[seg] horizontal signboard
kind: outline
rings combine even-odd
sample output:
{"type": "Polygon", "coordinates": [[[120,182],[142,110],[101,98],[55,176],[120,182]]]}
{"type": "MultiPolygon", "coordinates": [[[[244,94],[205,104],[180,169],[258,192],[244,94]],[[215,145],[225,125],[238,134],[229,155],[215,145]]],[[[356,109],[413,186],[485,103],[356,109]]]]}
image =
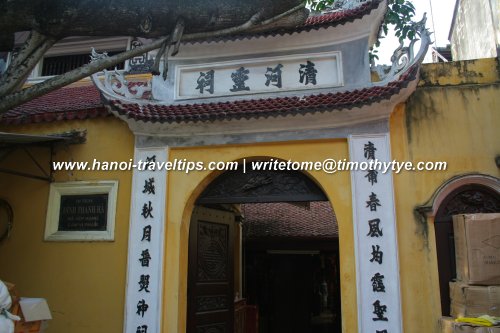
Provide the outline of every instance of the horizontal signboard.
{"type": "Polygon", "coordinates": [[[272,57],[248,60],[192,65],[180,65],[176,67],[175,100],[206,98],[224,96],[231,96],[264,93],[313,89],[343,86],[343,81],[340,52],[323,53],[277,57],[272,57]]]}

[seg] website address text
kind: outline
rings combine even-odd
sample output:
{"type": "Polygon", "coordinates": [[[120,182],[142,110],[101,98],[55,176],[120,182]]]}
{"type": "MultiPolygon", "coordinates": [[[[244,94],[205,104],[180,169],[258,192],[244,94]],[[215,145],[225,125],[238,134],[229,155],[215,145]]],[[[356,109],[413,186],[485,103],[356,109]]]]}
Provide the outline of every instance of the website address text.
{"type": "Polygon", "coordinates": [[[192,161],[185,159],[175,159],[171,161],[162,162],[158,161],[144,161],[140,160],[135,162],[131,159],[128,161],[103,161],[95,159],[91,162],[83,161],[58,161],[52,162],[52,167],[54,171],[152,171],[161,170],[183,172],[187,173],[199,171],[233,171],[242,170],[244,174],[249,171],[320,171],[331,174],[342,171],[362,171],[375,170],[383,173],[392,172],[398,174],[404,171],[445,171],[448,166],[447,162],[441,161],[420,161],[415,163],[410,161],[385,161],[373,160],[358,162],[345,159],[336,159],[328,158],[322,161],[300,161],[271,159],[266,161],[245,161],[212,161],[208,162],[198,161],[192,161]]]}

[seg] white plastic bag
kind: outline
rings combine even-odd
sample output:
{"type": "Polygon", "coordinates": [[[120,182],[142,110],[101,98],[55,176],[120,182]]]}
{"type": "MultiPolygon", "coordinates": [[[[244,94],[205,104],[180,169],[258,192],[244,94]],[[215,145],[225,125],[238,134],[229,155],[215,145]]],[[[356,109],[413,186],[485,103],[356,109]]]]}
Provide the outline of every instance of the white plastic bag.
{"type": "Polygon", "coordinates": [[[20,320],[19,316],[12,315],[8,310],[10,309],[12,302],[7,286],[0,280],[0,333],[14,333],[14,321],[20,320]]]}

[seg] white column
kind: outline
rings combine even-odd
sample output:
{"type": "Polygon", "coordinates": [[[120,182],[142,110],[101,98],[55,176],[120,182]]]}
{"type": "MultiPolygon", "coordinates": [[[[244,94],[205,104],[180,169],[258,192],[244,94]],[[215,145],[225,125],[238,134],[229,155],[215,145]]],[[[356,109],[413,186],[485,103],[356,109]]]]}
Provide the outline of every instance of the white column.
{"type": "Polygon", "coordinates": [[[375,168],[386,162],[391,162],[389,134],[355,135],[349,137],[350,161],[359,163],[364,170],[351,171],[355,243],[357,288],[358,315],[359,333],[402,333],[402,323],[398,251],[393,184],[392,173],[375,168]],[[371,164],[373,171],[367,170],[371,164]]]}
{"type": "Polygon", "coordinates": [[[154,169],[150,169],[151,163],[146,166],[146,162],[165,163],[168,158],[167,147],[161,148],[135,149],[135,156],[134,163],[137,167],[133,172],[128,253],[126,296],[124,333],[156,333],[160,331],[161,324],[162,296],[164,240],[165,205],[167,174],[165,168],[158,168],[158,163],[154,169]]]}

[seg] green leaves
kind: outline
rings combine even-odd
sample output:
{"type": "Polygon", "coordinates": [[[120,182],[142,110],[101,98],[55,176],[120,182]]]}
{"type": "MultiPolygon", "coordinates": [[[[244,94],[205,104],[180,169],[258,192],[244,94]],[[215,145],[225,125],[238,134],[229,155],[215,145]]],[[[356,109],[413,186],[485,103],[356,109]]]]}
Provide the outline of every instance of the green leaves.
{"type": "Polygon", "coordinates": [[[322,11],[326,9],[326,7],[333,4],[335,0],[305,0],[306,5],[308,5],[312,10],[317,11],[322,11]]]}
{"type": "MultiPolygon", "coordinates": [[[[385,19],[381,28],[381,33],[378,40],[375,44],[375,48],[380,46],[380,38],[387,36],[389,31],[388,27],[391,25],[394,27],[395,34],[399,39],[400,41],[411,40],[415,37],[415,32],[411,29],[412,25],[412,20],[415,14],[415,8],[410,0],[388,0],[388,10],[386,14],[385,19]]],[[[335,2],[335,0],[305,0],[306,4],[313,10],[318,11],[324,10],[335,2]]],[[[377,59],[376,50],[371,50],[372,57],[377,59]]]]}
{"type": "MultiPolygon", "coordinates": [[[[412,19],[415,14],[415,9],[413,5],[410,1],[404,0],[389,0],[389,8],[384,23],[384,27],[390,24],[394,25],[395,34],[399,39],[401,41],[408,39],[410,40],[414,38],[414,33],[411,28],[412,24],[412,19]]],[[[386,29],[383,34],[387,35],[386,29]]]]}

